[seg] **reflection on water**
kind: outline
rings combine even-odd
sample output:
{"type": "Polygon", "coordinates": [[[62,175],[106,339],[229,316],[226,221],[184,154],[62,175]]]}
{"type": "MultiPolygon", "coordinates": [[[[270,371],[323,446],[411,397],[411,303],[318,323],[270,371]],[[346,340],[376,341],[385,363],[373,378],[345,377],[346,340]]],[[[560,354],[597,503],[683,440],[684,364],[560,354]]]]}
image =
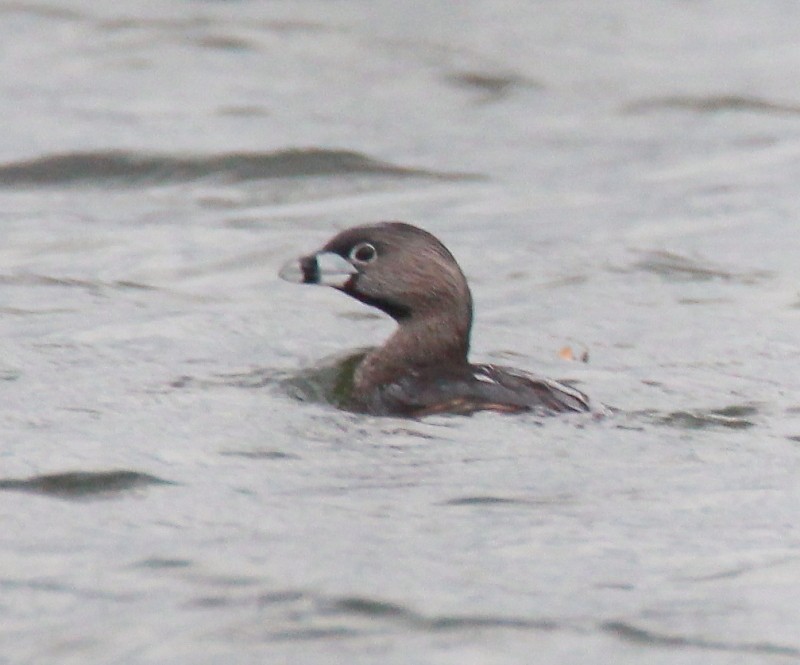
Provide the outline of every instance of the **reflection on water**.
{"type": "Polygon", "coordinates": [[[340,354],[323,360],[311,367],[291,372],[268,369],[257,369],[242,373],[213,375],[209,377],[202,377],[183,376],[170,382],[172,388],[213,388],[230,387],[256,389],[277,385],[283,393],[299,401],[329,404],[342,409],[349,408],[355,370],[367,351],[362,349],[356,353],[344,356],[340,354]]]}
{"type": "Polygon", "coordinates": [[[328,403],[342,409],[348,409],[351,404],[351,399],[355,370],[366,354],[366,349],[353,354],[323,362],[314,367],[295,373],[292,377],[284,379],[281,384],[288,394],[298,400],[315,402],[328,403]]]}

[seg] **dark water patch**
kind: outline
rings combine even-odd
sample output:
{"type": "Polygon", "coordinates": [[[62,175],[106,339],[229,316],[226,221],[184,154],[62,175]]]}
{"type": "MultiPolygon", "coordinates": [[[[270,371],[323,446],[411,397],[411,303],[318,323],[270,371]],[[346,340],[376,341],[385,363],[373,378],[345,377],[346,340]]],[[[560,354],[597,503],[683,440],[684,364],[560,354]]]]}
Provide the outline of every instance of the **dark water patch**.
{"type": "MultiPolygon", "coordinates": [[[[308,599],[304,593],[293,590],[252,594],[246,591],[242,593],[237,589],[233,594],[221,594],[211,593],[198,595],[187,601],[187,606],[192,608],[251,607],[255,606],[273,612],[284,610],[292,621],[305,621],[309,615],[308,599]],[[281,608],[284,604],[287,608],[281,608]]],[[[257,580],[246,579],[245,582],[227,586],[246,588],[261,583],[257,580]]],[[[219,582],[212,578],[212,584],[219,586],[219,582]]],[[[206,582],[206,578],[199,578],[199,582],[206,582]]]]}
{"type": "MultiPolygon", "coordinates": [[[[157,18],[144,16],[112,18],[98,21],[97,26],[106,31],[154,30],[171,32],[176,31],[183,34],[189,31],[210,30],[219,30],[221,24],[225,23],[218,18],[196,14],[169,18],[157,18]]],[[[330,32],[332,27],[324,23],[304,20],[286,18],[288,19],[255,19],[248,22],[248,27],[257,26],[265,31],[280,32],[330,32]]]]}
{"type": "Polygon", "coordinates": [[[792,435],[787,437],[788,440],[794,442],[800,442],[800,435],[792,435]]]}
{"type": "Polygon", "coordinates": [[[158,290],[157,287],[147,284],[126,280],[118,280],[110,283],[110,286],[120,289],[134,290],[151,291],[158,290]]]}
{"type": "Polygon", "coordinates": [[[348,404],[352,390],[352,384],[355,368],[363,356],[363,351],[351,356],[322,360],[320,365],[290,373],[283,370],[276,370],[272,368],[258,368],[245,372],[215,374],[205,377],[198,377],[187,375],[180,376],[169,383],[170,388],[185,389],[234,388],[259,389],[277,386],[286,394],[299,401],[331,404],[343,408],[348,404]]]}
{"type": "Polygon", "coordinates": [[[191,600],[188,604],[189,607],[203,609],[215,609],[229,606],[233,604],[230,598],[222,596],[202,596],[191,600]]]}
{"type": "Polygon", "coordinates": [[[719,427],[738,430],[753,428],[757,424],[748,418],[758,413],[758,409],[752,405],[734,405],[718,409],[687,411],[676,411],[665,414],[655,414],[651,412],[647,414],[659,424],[682,429],[698,430],[715,427],[719,427]]]}
{"type": "Polygon", "coordinates": [[[0,307],[0,316],[11,316],[20,317],[48,315],[68,313],[72,313],[76,310],[67,308],[53,308],[37,310],[11,307],[0,307]]]}
{"type": "Polygon", "coordinates": [[[82,407],[61,407],[57,410],[64,411],[70,413],[75,413],[87,415],[94,417],[99,417],[102,413],[102,411],[95,409],[88,408],[82,407]]]}
{"type": "Polygon", "coordinates": [[[467,174],[447,173],[397,166],[353,151],[317,149],[297,149],[271,153],[243,152],[190,156],[118,151],[81,152],[44,156],[39,158],[0,165],[0,187],[34,186],[97,185],[122,187],[189,182],[206,178],[215,178],[230,182],[242,182],[266,179],[307,177],[312,176],[341,176],[360,175],[426,178],[452,180],[476,178],[467,174]]]}
{"type": "Polygon", "coordinates": [[[701,281],[720,280],[751,284],[768,278],[773,275],[766,271],[734,272],[712,264],[700,259],[693,259],[671,252],[658,250],[654,251],[642,252],[639,260],[633,263],[631,270],[649,272],[670,280],[691,281],[701,281]]]}
{"type": "Polygon", "coordinates": [[[154,557],[138,562],[135,567],[154,569],[183,569],[191,567],[194,563],[190,560],[186,559],[174,559],[168,558],[154,557]]]}
{"type": "Polygon", "coordinates": [[[287,603],[294,603],[304,599],[306,595],[302,591],[288,590],[282,591],[266,592],[258,596],[258,604],[264,606],[287,603]]]}
{"type": "Polygon", "coordinates": [[[302,628],[304,629],[276,631],[269,634],[271,640],[281,641],[282,640],[288,641],[319,640],[335,638],[342,638],[355,637],[361,635],[361,631],[338,626],[336,627],[302,628]]]}
{"type": "Polygon", "coordinates": [[[429,432],[421,431],[403,427],[396,427],[385,430],[387,434],[392,435],[408,436],[409,437],[422,439],[427,441],[440,440],[441,437],[438,436],[429,432]]]}
{"type": "Polygon", "coordinates": [[[697,306],[703,306],[727,304],[734,302],[729,298],[680,298],[677,302],[682,305],[697,306]]]}
{"type": "Polygon", "coordinates": [[[240,106],[225,106],[217,109],[217,114],[221,116],[238,117],[265,117],[271,115],[267,108],[257,105],[242,105],[240,106]]]}
{"type": "Polygon", "coordinates": [[[195,387],[195,386],[202,385],[198,383],[199,380],[194,377],[187,375],[183,375],[169,382],[169,387],[179,389],[195,387]]]}
{"type": "Polygon", "coordinates": [[[9,382],[18,380],[21,376],[21,372],[18,370],[7,368],[0,368],[0,381],[7,381],[9,382]]]}
{"type": "Polygon", "coordinates": [[[199,388],[232,387],[254,389],[263,388],[276,382],[281,374],[272,369],[260,368],[247,372],[215,374],[208,377],[196,377],[185,375],[177,378],[170,382],[170,388],[199,388]]]}
{"type": "Polygon", "coordinates": [[[393,603],[361,597],[344,597],[331,602],[327,608],[327,611],[338,613],[346,613],[378,618],[391,617],[401,617],[408,618],[414,616],[407,609],[393,603]]]}
{"type": "Polygon", "coordinates": [[[439,505],[450,506],[502,506],[506,505],[535,507],[548,506],[567,503],[572,501],[572,497],[567,494],[562,494],[549,497],[533,498],[506,497],[491,495],[480,495],[457,497],[443,502],[439,505]]]}
{"type": "Polygon", "coordinates": [[[0,4],[0,14],[22,13],[38,17],[51,18],[74,21],[84,20],[86,17],[81,13],[61,7],[50,6],[44,3],[39,4],[24,2],[12,2],[0,4]]]}
{"type": "Polygon", "coordinates": [[[477,615],[473,616],[446,616],[428,619],[424,622],[430,630],[441,631],[483,629],[504,629],[550,631],[562,629],[566,627],[558,622],[550,620],[540,620],[510,617],[497,617],[477,615]]]}
{"type": "Polygon", "coordinates": [[[527,504],[528,502],[524,500],[492,496],[475,496],[461,497],[448,500],[442,503],[442,505],[453,506],[469,506],[514,505],[527,504]]]}
{"type": "Polygon", "coordinates": [[[0,274],[0,285],[5,286],[41,286],[52,287],[75,288],[83,289],[93,291],[99,290],[99,283],[95,281],[75,278],[61,277],[53,277],[45,275],[33,274],[5,275],[0,274]]]}
{"type": "Polygon", "coordinates": [[[770,561],[746,564],[700,576],[683,576],[678,579],[694,582],[705,582],[736,578],[754,571],[758,572],[796,563],[800,557],[796,556],[786,556],[770,561]]]}
{"type": "Polygon", "coordinates": [[[800,649],[763,642],[759,643],[747,643],[727,642],[664,634],[636,627],[628,623],[615,621],[600,624],[599,628],[603,631],[614,635],[626,641],[641,645],[672,648],[695,648],[708,650],[776,656],[800,656],[800,649]]]}
{"type": "MultiPolygon", "coordinates": [[[[105,290],[127,290],[156,291],[157,287],[137,282],[123,280],[107,282],[77,278],[63,277],[55,277],[38,274],[25,273],[12,275],[0,274],[0,286],[49,287],[80,289],[95,293],[105,290]]],[[[55,310],[46,310],[50,313],[55,310]]]]}
{"type": "MultiPolygon", "coordinates": [[[[0,579],[0,591],[32,590],[68,596],[85,600],[94,600],[118,602],[130,602],[136,598],[136,592],[126,592],[108,591],[100,589],[95,586],[84,587],[75,585],[72,581],[60,581],[56,579],[41,578],[37,579],[0,579]]],[[[0,663],[6,665],[6,661],[0,656],[0,663]]]]}
{"type": "Polygon", "coordinates": [[[774,102],[756,97],[740,95],[712,95],[710,96],[670,96],[647,99],[632,102],[623,107],[623,113],[640,114],[665,110],[676,110],[697,113],[744,112],[768,114],[800,114],[800,105],[774,102]]]}
{"type": "Polygon", "coordinates": [[[175,18],[155,18],[143,16],[130,17],[126,16],[100,20],[97,25],[104,30],[113,31],[118,30],[122,31],[140,29],[181,29],[213,27],[214,23],[211,18],[198,14],[194,14],[175,18]]]}
{"type": "Polygon", "coordinates": [[[250,576],[222,575],[207,574],[197,576],[197,581],[210,586],[235,589],[254,587],[263,581],[258,578],[250,576]]]}
{"type": "Polygon", "coordinates": [[[194,42],[197,46],[214,50],[241,52],[257,51],[255,45],[246,39],[229,35],[205,35],[195,39],[194,42]]]}
{"type": "Polygon", "coordinates": [[[378,620],[387,620],[398,623],[405,627],[425,631],[454,631],[482,629],[553,630],[569,627],[553,620],[515,617],[482,615],[460,615],[426,616],[398,604],[375,599],[360,597],[344,597],[321,602],[321,611],[326,614],[345,614],[371,618],[378,620]]]}
{"type": "Polygon", "coordinates": [[[319,22],[308,20],[286,18],[288,19],[271,19],[259,21],[259,25],[266,30],[270,31],[286,33],[307,33],[330,32],[336,32],[337,28],[321,21],[319,22]]]}
{"type": "MultiPolygon", "coordinates": [[[[575,274],[573,275],[566,275],[550,281],[542,283],[541,287],[547,289],[561,289],[559,288],[578,286],[589,282],[589,275],[579,274],[575,274]]],[[[517,278],[523,278],[527,279],[528,275],[527,271],[518,271],[509,275],[512,279],[517,278]],[[518,276],[520,277],[511,277],[512,275],[518,276]]]]}
{"type": "Polygon", "coordinates": [[[449,83],[458,87],[481,93],[483,101],[497,101],[505,97],[513,91],[520,88],[539,89],[545,87],[540,83],[529,79],[520,75],[511,73],[489,73],[473,71],[459,71],[448,74],[444,79],[449,83]]]}
{"type": "Polygon", "coordinates": [[[133,471],[120,470],[101,472],[73,472],[36,476],[25,479],[0,479],[0,490],[21,491],[68,499],[113,495],[142,487],[154,485],[172,485],[171,481],[166,481],[151,475],[133,471]]]}
{"type": "MultiPolygon", "coordinates": [[[[360,636],[403,632],[469,634],[477,630],[550,631],[554,630],[587,631],[584,627],[553,620],[511,616],[495,616],[486,614],[424,615],[406,606],[377,598],[356,595],[324,596],[292,590],[265,593],[255,600],[264,617],[260,623],[267,629],[260,635],[268,640],[283,639],[302,640],[333,636],[360,636]]],[[[237,600],[244,604],[252,604],[253,597],[237,600]]],[[[203,597],[226,602],[223,598],[216,596],[203,597]]],[[[229,599],[229,603],[236,603],[237,599],[229,599]]]]}
{"type": "Polygon", "coordinates": [[[740,418],[757,415],[759,412],[758,406],[751,404],[745,404],[741,405],[733,405],[710,411],[710,413],[718,416],[732,418],[740,418]]]}
{"type": "Polygon", "coordinates": [[[301,458],[297,455],[278,450],[265,449],[261,450],[231,450],[221,451],[219,455],[233,457],[239,457],[247,459],[270,460],[295,460],[301,458]]]}

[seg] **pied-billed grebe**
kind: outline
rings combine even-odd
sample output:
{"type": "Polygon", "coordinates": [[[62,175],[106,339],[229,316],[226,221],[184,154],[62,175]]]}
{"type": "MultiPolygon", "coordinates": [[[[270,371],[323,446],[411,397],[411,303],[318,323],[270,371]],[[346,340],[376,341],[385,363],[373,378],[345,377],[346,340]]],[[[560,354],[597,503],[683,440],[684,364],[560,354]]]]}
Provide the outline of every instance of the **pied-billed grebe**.
{"type": "Polygon", "coordinates": [[[338,234],[317,252],[288,262],[279,273],[287,281],[331,286],[388,314],[400,325],[383,346],[368,353],[357,367],[353,378],[352,405],[354,409],[377,415],[422,416],[437,413],[470,413],[482,410],[509,412],[531,411],[541,415],[589,411],[588,397],[574,388],[507,367],[469,363],[468,356],[472,318],[472,298],[466,279],[453,256],[439,240],[425,230],[401,222],[386,222],[351,228],[338,234]]]}

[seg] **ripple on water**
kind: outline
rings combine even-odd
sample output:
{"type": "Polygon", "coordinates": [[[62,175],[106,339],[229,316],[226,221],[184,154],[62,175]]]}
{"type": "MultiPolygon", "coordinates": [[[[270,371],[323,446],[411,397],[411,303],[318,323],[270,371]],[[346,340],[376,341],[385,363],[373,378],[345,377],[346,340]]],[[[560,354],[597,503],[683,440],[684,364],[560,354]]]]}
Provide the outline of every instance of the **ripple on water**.
{"type": "Polygon", "coordinates": [[[770,655],[800,656],[800,649],[765,642],[755,643],[743,643],[719,641],[676,635],[663,634],[637,627],[628,623],[620,621],[612,621],[600,624],[600,629],[616,636],[626,641],[649,646],[671,647],[682,648],[690,647],[706,650],[734,652],[738,653],[770,655]]]}
{"type": "Polygon", "coordinates": [[[450,499],[442,504],[446,506],[482,506],[525,505],[530,503],[523,499],[516,499],[499,496],[490,496],[465,496],[454,499],[450,499]]]}
{"type": "Polygon", "coordinates": [[[632,102],[623,107],[623,113],[638,114],[666,110],[677,110],[697,113],[740,112],[775,114],[800,114],[800,105],[780,103],[752,96],[738,95],[710,95],[706,96],[669,96],[648,98],[632,102]]]}
{"type": "Polygon", "coordinates": [[[732,271],[699,258],[691,258],[667,251],[660,250],[641,252],[639,259],[632,264],[631,270],[647,272],[658,275],[666,279],[678,281],[701,281],[718,280],[735,282],[745,284],[751,284],[771,277],[771,273],[767,271],[746,271],[740,272],[732,271]]]}
{"type": "Polygon", "coordinates": [[[683,429],[696,430],[717,427],[740,430],[753,427],[757,424],[750,417],[758,414],[758,408],[750,403],[742,405],[733,405],[717,409],[676,411],[664,414],[649,412],[645,414],[650,417],[658,424],[683,429]]]}
{"type": "Polygon", "coordinates": [[[367,351],[361,350],[356,353],[343,356],[339,355],[321,360],[314,366],[289,373],[268,368],[260,368],[245,372],[226,374],[217,374],[207,377],[181,376],[169,383],[172,388],[205,388],[228,387],[255,389],[273,386],[277,386],[287,395],[299,401],[328,404],[345,409],[349,403],[355,369],[367,351]]]}
{"type": "Polygon", "coordinates": [[[352,392],[354,375],[356,368],[367,352],[362,350],[356,353],[345,356],[337,356],[323,360],[313,367],[298,371],[281,381],[281,388],[296,400],[330,404],[340,408],[347,409],[352,392]]]}
{"type": "Polygon", "coordinates": [[[473,631],[477,629],[530,631],[575,630],[575,626],[552,619],[483,614],[425,615],[403,605],[376,598],[361,596],[344,596],[332,597],[300,592],[283,592],[268,595],[265,601],[258,603],[262,610],[271,614],[269,621],[264,621],[263,615],[251,630],[263,639],[265,627],[269,639],[300,641],[317,639],[321,637],[346,635],[353,636],[396,630],[405,632],[416,631],[425,633],[473,631]]]}
{"type": "Polygon", "coordinates": [[[191,567],[194,563],[188,559],[180,559],[153,557],[141,561],[137,564],[137,567],[153,569],[183,569],[191,567]]]}
{"type": "Polygon", "coordinates": [[[499,507],[506,506],[523,506],[531,508],[537,508],[545,506],[561,505],[573,502],[573,496],[568,494],[558,494],[550,496],[532,497],[521,497],[490,495],[486,495],[477,495],[457,497],[442,502],[441,505],[458,507],[463,506],[491,507],[495,506],[499,507]]]}
{"type": "Polygon", "coordinates": [[[16,369],[5,367],[0,367],[0,381],[9,381],[7,382],[15,381],[19,379],[21,375],[20,371],[16,369]]]}
{"type": "Polygon", "coordinates": [[[100,498],[113,496],[131,490],[154,485],[172,485],[173,483],[148,474],[126,470],[116,470],[97,472],[70,472],[41,475],[23,479],[0,479],[0,490],[20,491],[67,499],[76,499],[92,497],[100,498]]]}
{"type": "Polygon", "coordinates": [[[222,456],[246,458],[247,459],[272,460],[292,460],[301,459],[298,455],[278,450],[268,449],[257,449],[253,450],[226,450],[219,452],[222,456]]]}
{"type": "Polygon", "coordinates": [[[39,187],[73,185],[96,185],[128,187],[151,183],[157,184],[190,182],[195,180],[217,177],[233,183],[267,179],[318,176],[360,175],[425,178],[439,180],[453,180],[474,179],[473,175],[441,172],[397,166],[353,151],[317,149],[291,149],[272,153],[238,152],[210,155],[177,155],[119,151],[77,152],[52,155],[0,165],[0,187],[39,187]]]}
{"type": "Polygon", "coordinates": [[[544,89],[544,84],[516,73],[465,71],[457,71],[447,75],[445,79],[448,83],[463,89],[474,91],[481,95],[480,101],[485,102],[499,101],[518,89],[544,89]]]}

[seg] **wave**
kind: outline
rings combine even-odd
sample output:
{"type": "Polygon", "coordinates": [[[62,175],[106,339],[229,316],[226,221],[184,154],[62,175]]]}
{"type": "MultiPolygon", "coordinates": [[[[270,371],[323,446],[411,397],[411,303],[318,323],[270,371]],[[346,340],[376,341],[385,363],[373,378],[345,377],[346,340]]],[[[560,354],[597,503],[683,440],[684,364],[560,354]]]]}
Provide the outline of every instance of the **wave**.
{"type": "Polygon", "coordinates": [[[81,471],[41,475],[23,479],[0,479],[0,490],[21,491],[62,498],[83,498],[96,495],[109,496],[150,485],[165,485],[173,483],[148,474],[127,470],[117,470],[113,471],[81,471]]]}
{"type": "Polygon", "coordinates": [[[0,187],[100,184],[122,187],[146,184],[173,184],[207,178],[216,178],[231,182],[242,182],[255,180],[315,176],[342,176],[357,175],[431,178],[452,180],[474,178],[466,174],[448,173],[399,166],[369,157],[355,151],[319,149],[292,149],[272,153],[234,152],[215,155],[174,155],[121,151],[76,152],[52,155],[0,165],[0,187]]]}
{"type": "Polygon", "coordinates": [[[800,114],[800,105],[788,103],[775,102],[762,98],[739,95],[679,96],[656,97],[638,100],[627,104],[622,108],[623,113],[638,114],[666,110],[673,110],[700,113],[735,112],[744,112],[770,114],[800,114]]]}

